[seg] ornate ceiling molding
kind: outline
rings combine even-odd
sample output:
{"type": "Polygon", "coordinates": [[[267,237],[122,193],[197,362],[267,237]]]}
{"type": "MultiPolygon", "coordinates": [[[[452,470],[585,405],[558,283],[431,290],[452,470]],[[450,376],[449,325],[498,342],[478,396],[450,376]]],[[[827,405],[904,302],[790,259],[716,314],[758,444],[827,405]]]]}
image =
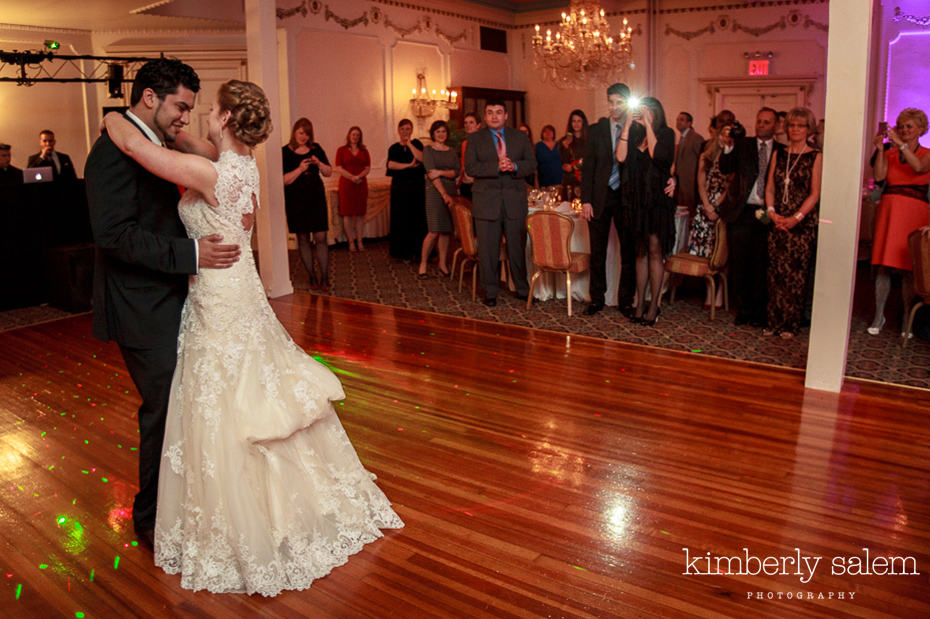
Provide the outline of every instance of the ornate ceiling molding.
{"type": "Polygon", "coordinates": [[[326,5],[324,17],[327,22],[331,19],[343,28],[347,30],[361,24],[368,25],[369,21],[368,13],[363,13],[358,17],[353,19],[340,17],[333,12],[328,5],[326,5]]]}
{"type": "Polygon", "coordinates": [[[325,5],[319,0],[302,0],[301,4],[288,9],[277,9],[276,16],[280,19],[285,19],[298,15],[305,17],[309,14],[317,15],[322,12],[325,21],[333,21],[346,30],[359,26],[380,25],[390,29],[402,38],[409,36],[415,33],[432,33],[452,44],[467,38],[468,28],[463,29],[459,34],[450,34],[434,23],[433,18],[429,13],[444,13],[436,11],[430,11],[420,16],[412,26],[403,26],[395,22],[379,7],[373,6],[366,12],[355,18],[342,17],[334,12],[329,5],[325,5]]]}
{"type": "Polygon", "coordinates": [[[94,32],[90,30],[67,28],[57,28],[15,24],[0,23],[0,31],[40,32],[46,33],[67,34],[90,35],[94,32]]]}
{"type": "Polygon", "coordinates": [[[925,28],[930,28],[930,16],[918,16],[907,14],[903,14],[900,7],[895,7],[892,21],[897,22],[903,21],[925,28]]]}
{"type": "MultiPolygon", "coordinates": [[[[476,17],[469,15],[396,0],[372,0],[378,4],[419,11],[428,14],[454,18],[502,29],[513,29],[514,25],[476,17]]],[[[321,0],[301,0],[299,4],[287,9],[276,8],[276,15],[278,19],[287,19],[299,15],[306,18],[308,14],[318,14],[325,10],[327,14],[331,14],[331,19],[338,20],[346,19],[339,17],[330,9],[329,5],[324,5],[321,0]]],[[[389,21],[379,7],[372,7],[366,14],[371,22],[377,24],[384,20],[385,24],[389,21]]],[[[456,35],[455,40],[463,39],[464,35],[456,35]]],[[[345,20],[349,22],[354,20],[345,20]]]]}
{"type": "Polygon", "coordinates": [[[659,9],[658,14],[672,14],[691,13],[727,10],[753,9],[757,8],[793,5],[827,4],[829,0],[757,0],[751,4],[741,3],[719,4],[709,4],[705,6],[668,9],[659,9]]]}
{"type": "Polygon", "coordinates": [[[828,25],[814,20],[808,15],[802,15],[798,10],[792,10],[788,14],[769,24],[760,26],[751,26],[741,23],[727,15],[722,15],[705,27],[691,31],[679,30],[666,23],[665,36],[673,35],[685,40],[690,40],[706,34],[715,34],[719,32],[744,32],[758,38],[775,30],[785,30],[790,27],[814,28],[824,32],[828,32],[828,25]]]}

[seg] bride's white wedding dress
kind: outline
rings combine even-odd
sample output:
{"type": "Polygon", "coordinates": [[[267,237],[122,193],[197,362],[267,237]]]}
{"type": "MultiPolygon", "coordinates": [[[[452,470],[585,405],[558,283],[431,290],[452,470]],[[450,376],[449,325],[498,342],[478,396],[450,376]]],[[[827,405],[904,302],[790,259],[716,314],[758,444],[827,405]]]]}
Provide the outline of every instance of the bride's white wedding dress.
{"type": "Polygon", "coordinates": [[[273,595],[287,589],[304,589],[380,536],[382,528],[399,528],[404,525],[360,462],[330,403],[345,397],[337,377],[295,345],[270,308],[251,253],[251,231],[242,230],[242,214],[253,212],[259,193],[259,174],[253,158],[225,151],[216,163],[218,208],[210,206],[197,191],[187,190],[178,209],[191,239],[219,232],[227,243],[237,243],[243,250],[239,261],[229,269],[205,269],[193,277],[183,311],[161,463],[155,541],[155,563],[169,573],[181,573],[181,586],[188,589],[273,595]]]}

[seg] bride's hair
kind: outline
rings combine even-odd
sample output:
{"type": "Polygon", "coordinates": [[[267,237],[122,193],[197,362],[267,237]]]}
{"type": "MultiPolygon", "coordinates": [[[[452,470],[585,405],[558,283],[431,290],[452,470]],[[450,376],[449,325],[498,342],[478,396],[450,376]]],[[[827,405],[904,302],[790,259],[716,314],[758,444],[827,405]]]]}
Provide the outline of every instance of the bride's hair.
{"type": "Polygon", "coordinates": [[[227,124],[236,139],[252,149],[266,140],[272,129],[269,104],[264,92],[260,87],[253,83],[237,80],[230,80],[221,86],[218,93],[218,101],[221,111],[231,111],[231,116],[227,124]]]}

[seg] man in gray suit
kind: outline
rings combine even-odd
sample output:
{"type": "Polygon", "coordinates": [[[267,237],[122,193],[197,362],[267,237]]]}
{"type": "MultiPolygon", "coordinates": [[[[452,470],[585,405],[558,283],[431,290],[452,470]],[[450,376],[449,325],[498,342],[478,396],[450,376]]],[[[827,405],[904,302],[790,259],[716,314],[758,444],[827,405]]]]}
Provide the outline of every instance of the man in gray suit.
{"type": "Polygon", "coordinates": [[[485,109],[485,127],[469,136],[465,154],[465,172],[474,179],[472,212],[475,222],[481,280],[485,290],[484,304],[490,307],[496,306],[499,289],[499,250],[501,235],[506,237],[511,276],[517,298],[526,301],[529,291],[525,260],[527,201],[527,186],[524,178],[535,173],[537,165],[532,145],[524,132],[505,126],[508,116],[504,102],[492,99],[487,102],[485,109]]]}
{"type": "Polygon", "coordinates": [[[691,114],[683,111],[676,117],[676,129],[680,132],[680,137],[676,152],[674,166],[675,170],[676,188],[675,195],[677,207],[675,218],[676,239],[673,253],[678,253],[687,250],[690,230],[690,222],[695,214],[698,200],[697,177],[699,159],[705,139],[693,129],[693,118],[691,114]]]}

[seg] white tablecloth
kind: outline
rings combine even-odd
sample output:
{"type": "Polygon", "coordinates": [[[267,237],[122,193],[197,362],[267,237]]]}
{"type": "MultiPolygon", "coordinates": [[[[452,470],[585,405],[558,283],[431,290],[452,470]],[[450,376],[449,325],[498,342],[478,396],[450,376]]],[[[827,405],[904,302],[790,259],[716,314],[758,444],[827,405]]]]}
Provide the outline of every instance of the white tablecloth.
{"type": "MultiPolygon", "coordinates": [[[[617,306],[620,268],[619,241],[616,231],[612,224],[607,251],[607,288],[605,299],[606,305],[617,306]]],[[[590,253],[590,242],[588,221],[571,210],[569,203],[565,202],[558,207],[557,212],[571,216],[575,223],[570,246],[572,253],[590,253]]],[[[539,278],[534,289],[534,298],[543,301],[555,298],[562,299],[566,297],[564,276],[554,273],[544,273],[539,278]]],[[[589,302],[590,271],[572,274],[572,299],[589,302]]],[[[529,280],[537,270],[532,260],[532,245],[528,237],[526,250],[527,272],[529,280]]],[[[530,214],[539,209],[530,208],[530,214]]]]}

